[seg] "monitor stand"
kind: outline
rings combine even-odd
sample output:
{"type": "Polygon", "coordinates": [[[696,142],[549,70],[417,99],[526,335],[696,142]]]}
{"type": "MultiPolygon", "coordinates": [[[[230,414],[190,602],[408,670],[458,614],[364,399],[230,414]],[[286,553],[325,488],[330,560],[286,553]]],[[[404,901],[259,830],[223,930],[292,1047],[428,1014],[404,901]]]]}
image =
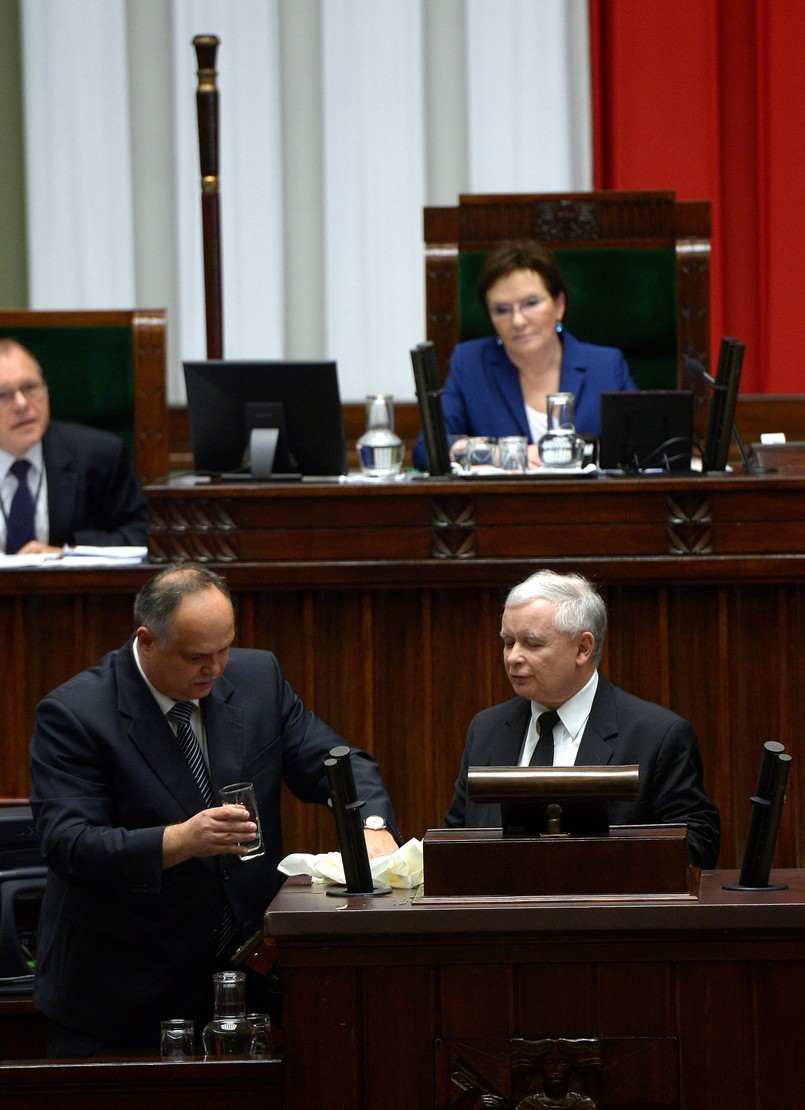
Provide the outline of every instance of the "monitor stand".
{"type": "Polygon", "coordinates": [[[280,436],[280,427],[253,427],[250,434],[249,451],[250,467],[241,471],[221,474],[221,481],[300,481],[302,476],[299,472],[290,473],[274,472],[273,468],[280,436]]]}

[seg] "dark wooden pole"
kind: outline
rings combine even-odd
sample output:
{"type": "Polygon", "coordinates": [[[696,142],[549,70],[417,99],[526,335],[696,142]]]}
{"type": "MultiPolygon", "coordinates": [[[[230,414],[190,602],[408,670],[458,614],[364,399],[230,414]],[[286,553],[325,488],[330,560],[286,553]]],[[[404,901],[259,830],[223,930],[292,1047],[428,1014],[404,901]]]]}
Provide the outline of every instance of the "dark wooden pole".
{"type": "Polygon", "coordinates": [[[215,63],[219,37],[212,35],[197,35],[193,40],[198,62],[197,110],[199,139],[205,295],[207,358],[218,359],[223,358],[223,325],[219,177],[218,94],[215,63]]]}

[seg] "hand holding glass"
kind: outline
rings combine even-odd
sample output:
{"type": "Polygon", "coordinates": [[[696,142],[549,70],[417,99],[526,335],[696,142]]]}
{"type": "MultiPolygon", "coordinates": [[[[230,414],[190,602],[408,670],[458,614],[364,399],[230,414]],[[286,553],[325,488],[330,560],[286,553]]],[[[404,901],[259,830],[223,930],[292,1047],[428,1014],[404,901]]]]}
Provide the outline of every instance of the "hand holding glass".
{"type": "Polygon", "coordinates": [[[242,782],[223,787],[220,792],[221,800],[223,805],[235,804],[244,806],[249,811],[249,819],[256,824],[256,835],[252,840],[241,842],[241,845],[247,847],[248,851],[239,858],[245,861],[263,856],[265,851],[262,836],[260,820],[257,810],[253,783],[247,782],[242,782]]]}

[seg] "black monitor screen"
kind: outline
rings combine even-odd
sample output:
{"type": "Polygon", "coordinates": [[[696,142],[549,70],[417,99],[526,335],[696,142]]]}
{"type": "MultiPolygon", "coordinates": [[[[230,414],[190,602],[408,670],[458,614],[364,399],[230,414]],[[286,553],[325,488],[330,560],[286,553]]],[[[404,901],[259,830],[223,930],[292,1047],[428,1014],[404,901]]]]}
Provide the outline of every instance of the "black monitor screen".
{"type": "Polygon", "coordinates": [[[278,453],[282,467],[303,475],[338,475],[346,472],[345,438],[336,362],[207,360],[184,362],[191,441],[196,471],[216,474],[235,473],[250,469],[248,451],[251,425],[267,423],[254,415],[280,413],[276,420],[267,420],[281,429],[278,453]]]}
{"type": "Polygon", "coordinates": [[[732,337],[722,337],[717,370],[710,406],[706,439],[703,451],[704,467],[707,471],[722,471],[726,469],[730,444],[732,435],[744,353],[744,344],[732,337]]]}
{"type": "Polygon", "coordinates": [[[441,386],[434,344],[428,342],[420,344],[411,351],[420,421],[425,449],[427,469],[431,476],[445,476],[451,473],[450,454],[441,399],[441,386]]]}
{"type": "Polygon", "coordinates": [[[649,470],[691,470],[693,430],[693,392],[686,390],[643,390],[634,392],[605,392],[600,395],[600,425],[599,466],[605,470],[623,470],[636,473],[649,470]]]}

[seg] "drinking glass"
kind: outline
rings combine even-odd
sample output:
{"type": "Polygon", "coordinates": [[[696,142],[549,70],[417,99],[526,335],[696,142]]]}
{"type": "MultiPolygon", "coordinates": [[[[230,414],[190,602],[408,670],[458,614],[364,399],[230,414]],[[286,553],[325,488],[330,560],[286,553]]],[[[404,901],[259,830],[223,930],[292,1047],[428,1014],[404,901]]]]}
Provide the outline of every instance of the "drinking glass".
{"type": "Polygon", "coordinates": [[[245,806],[249,812],[249,819],[257,825],[256,835],[252,840],[241,842],[243,846],[248,846],[248,851],[239,858],[246,861],[263,856],[265,851],[262,835],[260,819],[257,809],[253,783],[249,782],[242,782],[222,787],[220,794],[222,804],[239,804],[245,806]]]}
{"type": "Polygon", "coordinates": [[[247,1018],[254,1026],[254,1038],[251,1055],[259,1057],[271,1057],[273,1048],[271,1022],[270,1016],[266,1013],[248,1013],[247,1018]]]}
{"type": "Polygon", "coordinates": [[[469,471],[479,467],[493,467],[497,465],[497,445],[494,438],[479,436],[469,436],[465,447],[462,464],[464,469],[469,471]]]}
{"type": "Polygon", "coordinates": [[[168,1019],[161,1022],[160,1054],[163,1059],[178,1060],[191,1058],[195,1053],[194,1036],[194,1027],[191,1019],[168,1019]]]}
{"type": "Polygon", "coordinates": [[[498,438],[498,464],[501,469],[511,472],[524,472],[528,469],[527,438],[523,436],[506,436],[498,438]]]}

